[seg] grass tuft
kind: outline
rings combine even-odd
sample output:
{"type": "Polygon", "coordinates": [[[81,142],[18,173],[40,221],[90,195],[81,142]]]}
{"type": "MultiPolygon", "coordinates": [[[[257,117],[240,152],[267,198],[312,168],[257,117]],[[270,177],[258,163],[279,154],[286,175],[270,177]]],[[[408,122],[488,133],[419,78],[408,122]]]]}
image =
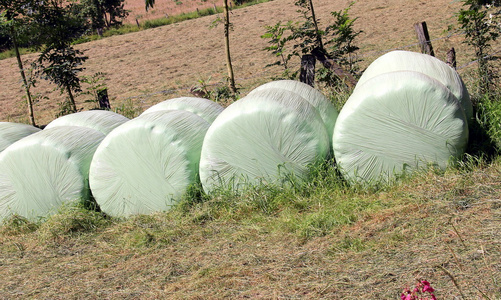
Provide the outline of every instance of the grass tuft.
{"type": "Polygon", "coordinates": [[[39,228],[39,224],[32,222],[25,218],[21,216],[17,215],[12,215],[12,216],[3,220],[0,229],[0,234],[12,236],[25,234],[34,232],[39,228]]]}
{"type": "Polygon", "coordinates": [[[38,236],[42,242],[60,242],[66,239],[77,237],[84,234],[94,233],[108,226],[112,223],[111,220],[102,213],[90,210],[84,207],[83,203],[71,203],[63,205],[54,215],[47,218],[40,226],[38,230],[38,236]]]}

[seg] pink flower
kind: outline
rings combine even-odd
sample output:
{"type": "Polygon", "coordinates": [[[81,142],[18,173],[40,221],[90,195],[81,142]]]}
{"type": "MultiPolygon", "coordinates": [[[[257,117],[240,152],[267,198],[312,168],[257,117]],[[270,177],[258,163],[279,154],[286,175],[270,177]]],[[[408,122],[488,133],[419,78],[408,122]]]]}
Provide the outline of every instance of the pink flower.
{"type": "Polygon", "coordinates": [[[428,292],[433,293],[434,291],[434,290],[431,286],[429,282],[425,280],[421,281],[421,282],[423,285],[423,292],[428,292]]]}
{"type": "Polygon", "coordinates": [[[408,288],[406,288],[401,295],[401,300],[414,300],[414,298],[411,292],[408,288]]]}

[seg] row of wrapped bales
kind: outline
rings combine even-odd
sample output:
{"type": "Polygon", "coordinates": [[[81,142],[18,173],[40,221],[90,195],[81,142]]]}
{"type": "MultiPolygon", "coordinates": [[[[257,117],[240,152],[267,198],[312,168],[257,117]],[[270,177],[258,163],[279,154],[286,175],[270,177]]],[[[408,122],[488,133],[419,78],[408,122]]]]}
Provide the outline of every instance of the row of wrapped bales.
{"type": "Polygon", "coordinates": [[[118,217],[123,217],[135,214],[147,214],[152,212],[168,210],[175,205],[191,186],[199,182],[199,168],[200,154],[204,137],[211,123],[223,109],[219,104],[203,98],[184,97],[167,100],[153,106],[138,117],[116,128],[105,138],[96,151],[90,169],[90,186],[94,197],[102,210],[107,214],[118,217]]]}
{"type": "Polygon", "coordinates": [[[451,159],[458,158],[465,150],[468,138],[468,120],[472,114],[471,104],[466,88],[455,71],[444,63],[428,55],[404,51],[395,51],[382,56],[369,66],[350,97],[341,110],[334,130],[333,147],[336,161],[348,181],[367,183],[392,180],[397,176],[408,171],[412,171],[432,165],[443,169],[451,159]]]}
{"type": "Polygon", "coordinates": [[[443,168],[453,158],[459,157],[467,146],[468,122],[472,117],[472,108],[468,93],[458,74],[447,65],[430,56],[404,51],[395,51],[382,56],[369,66],[339,114],[330,101],[316,89],[297,81],[285,80],[266,83],[225,109],[210,100],[190,97],[171,99],[155,105],[133,120],[104,111],[81,112],[56,119],[42,131],[24,127],[16,137],[5,138],[5,150],[0,153],[0,219],[12,214],[33,218],[46,216],[68,201],[90,198],[91,192],[101,209],[109,215],[121,217],[167,210],[177,203],[192,185],[200,183],[207,194],[221,188],[230,188],[237,191],[259,184],[281,185],[307,181],[311,167],[317,166],[333,155],[347,181],[367,182],[391,179],[405,171],[433,165],[443,168]]]}
{"type": "Polygon", "coordinates": [[[0,153],[4,150],[9,146],[15,142],[25,137],[42,130],[38,128],[30,125],[18,123],[8,122],[0,122],[0,153]]]}
{"type": "Polygon", "coordinates": [[[241,190],[249,186],[260,184],[286,184],[292,180],[298,182],[307,180],[310,167],[323,163],[330,153],[330,138],[337,116],[337,111],[325,97],[308,85],[293,81],[277,81],[258,87],[243,98],[227,107],[216,119],[207,132],[202,148],[200,167],[200,177],[204,191],[209,193],[222,187],[234,190],[241,190]]]}
{"type": "MultiPolygon", "coordinates": [[[[44,130],[27,130],[35,132],[13,143],[0,153],[0,219],[16,214],[31,219],[35,219],[49,215],[57,210],[64,202],[86,200],[90,198],[89,177],[89,168],[95,151],[107,133],[129,119],[109,111],[86,111],[65,116],[51,122],[44,130]]],[[[22,132],[27,132],[23,128],[22,132]]]]}

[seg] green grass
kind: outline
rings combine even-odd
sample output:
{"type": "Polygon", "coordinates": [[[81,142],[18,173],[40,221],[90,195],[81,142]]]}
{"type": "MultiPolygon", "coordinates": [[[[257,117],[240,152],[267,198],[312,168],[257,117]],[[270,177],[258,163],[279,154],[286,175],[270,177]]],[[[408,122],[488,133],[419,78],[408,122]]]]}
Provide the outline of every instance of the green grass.
{"type": "MultiPolygon", "coordinates": [[[[204,195],[195,185],[178,206],[171,211],[123,218],[110,218],[101,213],[88,210],[77,204],[65,206],[56,214],[38,222],[30,222],[14,215],[0,227],[0,260],[5,267],[2,274],[6,285],[37,297],[53,297],[57,296],[92,298],[99,295],[113,298],[119,286],[128,286],[121,295],[149,298],[199,298],[210,299],[242,297],[260,294],[270,299],[275,294],[291,298],[296,292],[306,295],[298,298],[327,298],[350,299],[365,296],[372,299],[385,299],[397,297],[403,287],[412,283],[417,276],[429,280],[442,298],[453,298],[459,293],[452,281],[440,268],[445,268],[459,283],[463,293],[473,299],[480,291],[495,300],[501,295],[497,284],[501,280],[497,255],[501,242],[499,220],[501,205],[497,197],[501,191],[501,161],[498,156],[490,160],[466,156],[462,163],[441,172],[431,170],[415,174],[392,184],[369,189],[347,185],[333,167],[320,168],[309,183],[300,187],[259,186],[237,193],[222,190],[211,196],[204,195]],[[39,291],[25,284],[33,275],[45,288],[39,291]],[[72,281],[74,287],[68,288],[56,280],[49,283],[45,278],[64,278],[72,281]],[[17,274],[14,280],[8,269],[29,268],[31,272],[17,274]],[[83,288],[92,283],[93,291],[83,288]]],[[[7,288],[0,291],[0,296],[9,295],[7,288]]]]}

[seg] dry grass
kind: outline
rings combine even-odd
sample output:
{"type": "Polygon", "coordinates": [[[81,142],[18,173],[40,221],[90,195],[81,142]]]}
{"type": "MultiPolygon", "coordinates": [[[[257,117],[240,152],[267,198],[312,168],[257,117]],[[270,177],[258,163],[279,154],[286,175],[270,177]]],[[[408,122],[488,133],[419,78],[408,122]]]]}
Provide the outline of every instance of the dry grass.
{"type": "MultiPolygon", "coordinates": [[[[279,205],[266,212],[241,204],[225,207],[225,199],[217,199],[173,212],[134,217],[126,220],[110,220],[94,214],[87,215],[62,213],[39,225],[17,221],[0,229],[0,299],[374,299],[396,299],[404,287],[411,286],[416,278],[426,278],[435,288],[439,299],[460,299],[461,292],[469,299],[481,298],[483,292],[495,300],[501,297],[501,264],[499,259],[501,251],[501,161],[489,165],[448,171],[444,175],[430,172],[377,192],[349,190],[287,199],[292,205],[279,205]],[[346,214],[347,221],[331,224],[322,217],[327,203],[332,206],[353,204],[354,210],[346,214]],[[457,288],[446,271],[455,279],[457,288]]],[[[89,74],[99,71],[106,72],[114,108],[131,97],[141,109],[167,98],[187,94],[187,89],[199,79],[211,78],[218,83],[224,76],[223,45],[220,28],[208,30],[212,16],[182,23],[80,45],[90,57],[86,65],[89,74]]],[[[440,36],[458,5],[449,1],[418,1],[377,0],[357,2],[351,10],[364,34],[359,42],[367,64],[384,50],[415,43],[412,23],[427,20],[432,38],[440,36]]],[[[266,43],[258,37],[264,32],[263,27],[295,16],[292,1],[275,0],[233,12],[234,31],[232,37],[235,72],[244,93],[255,86],[268,80],[281,70],[266,70],[262,67],[271,61],[271,57],[261,50],[266,43]]],[[[0,61],[0,76],[2,83],[0,114],[2,120],[25,121],[14,58],[0,61]]],[[[42,124],[49,122],[57,109],[58,95],[52,93],[50,101],[39,102],[36,116],[42,124]]],[[[468,61],[456,37],[434,43],[437,56],[443,58],[448,47],[454,46],[458,51],[460,65],[468,61]]],[[[346,7],[349,1],[324,1],[316,6],[322,22],[328,19],[328,12],[346,7]]],[[[51,88],[41,84],[36,90],[45,93],[51,88]]]]}
{"type": "MultiPolygon", "coordinates": [[[[153,104],[173,97],[189,95],[188,89],[201,79],[213,83],[224,83],[225,69],[222,25],[212,30],[209,26],[216,16],[209,16],[198,19],[121,36],[117,36],[84,44],[77,46],[90,57],[85,66],[87,75],[103,71],[106,75],[112,107],[118,107],[128,99],[132,99],[136,107],[144,110],[153,104]]],[[[375,0],[370,2],[358,1],[349,14],[359,18],[356,23],[358,28],[364,31],[357,43],[364,61],[362,67],[375,59],[385,51],[417,43],[413,27],[414,22],[427,21],[431,39],[445,36],[443,31],[455,21],[451,19],[459,7],[457,2],[436,0],[428,1],[375,0]]],[[[281,73],[281,69],[266,69],[263,67],[274,60],[271,55],[262,50],[266,45],[266,41],[260,38],[266,25],[272,25],[279,21],[286,21],[296,17],[295,7],[292,0],[276,0],[269,2],[233,11],[230,17],[235,29],[231,34],[232,54],[236,79],[243,95],[256,86],[281,73]]],[[[0,121],[27,122],[25,105],[15,58],[0,60],[0,77],[2,82],[0,94],[0,121]]],[[[35,106],[35,116],[40,124],[46,124],[53,119],[63,98],[58,92],[50,92],[53,87],[41,82],[33,91],[46,96],[50,100],[42,100],[35,106]]],[[[453,46],[457,48],[459,66],[469,60],[457,36],[434,42],[436,56],[443,59],[447,50],[453,46]]],[[[338,11],[348,6],[350,1],[316,1],[316,11],[322,27],[327,25],[331,11],[338,11]]],[[[142,13],[144,1],[129,1],[127,5],[133,10],[131,16],[142,13]]],[[[176,4],[171,1],[157,1],[156,10],[161,11],[163,3],[176,4]]],[[[26,65],[36,57],[27,54],[24,58],[26,65]]],[[[85,106],[81,97],[77,102],[79,107],[85,106]]],[[[417,51],[417,46],[404,48],[417,51]]]]}
{"type": "MultiPolygon", "coordinates": [[[[323,234],[307,237],[286,226],[289,213],[284,209],[278,209],[271,214],[254,212],[246,216],[232,217],[237,211],[230,213],[215,209],[210,217],[200,208],[103,222],[98,227],[76,225],[72,228],[56,225],[69,216],[82,221],[81,214],[52,217],[37,230],[3,231],[0,235],[0,299],[69,299],[246,299],[396,299],[404,287],[413,285],[415,278],[426,279],[432,283],[439,299],[455,299],[463,293],[467,299],[480,299],[483,293],[496,300],[500,296],[501,264],[498,257],[501,252],[501,177],[499,161],[493,165],[476,168],[472,171],[450,171],[446,174],[426,173],[395,187],[375,193],[351,192],[331,198],[331,202],[363,199],[378,207],[360,213],[348,224],[334,226],[323,234]],[[42,226],[60,228],[57,238],[48,238],[42,226]],[[447,273],[458,283],[457,288],[447,273]]],[[[310,207],[296,216],[306,218],[323,208],[310,207]]],[[[96,220],[95,215],[86,220],[96,220]]]]}

